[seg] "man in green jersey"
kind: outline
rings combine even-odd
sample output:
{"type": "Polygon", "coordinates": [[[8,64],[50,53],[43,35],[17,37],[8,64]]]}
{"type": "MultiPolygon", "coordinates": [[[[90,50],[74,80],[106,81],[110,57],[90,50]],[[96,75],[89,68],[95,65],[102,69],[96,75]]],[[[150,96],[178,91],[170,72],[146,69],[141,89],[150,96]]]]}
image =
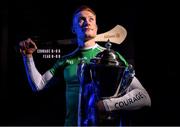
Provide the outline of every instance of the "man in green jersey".
{"type": "MultiPolygon", "coordinates": [[[[53,67],[48,70],[43,74],[39,73],[35,65],[33,58],[33,53],[37,48],[35,42],[29,38],[26,40],[20,42],[21,51],[29,83],[31,86],[33,91],[40,91],[52,80],[54,76],[58,76],[59,71],[63,69],[62,74],[63,72],[66,85],[66,110],[67,108],[66,114],[65,125],[73,126],[77,126],[78,108],[78,104],[79,90],[80,84],[78,79],[77,70],[78,65],[83,58],[87,63],[93,58],[100,52],[104,51],[104,48],[97,44],[94,39],[97,34],[97,30],[98,28],[96,22],[96,15],[94,11],[90,8],[86,6],[82,6],[76,10],[73,16],[73,20],[72,31],[77,37],[78,48],[76,50],[69,54],[60,58],[54,65],[53,67]]],[[[108,112],[114,110],[124,109],[131,110],[140,108],[144,106],[151,105],[151,102],[148,94],[139,81],[134,77],[129,89],[130,93],[120,98],[112,100],[108,99],[102,101],[97,104],[99,110],[103,110],[108,112]],[[142,94],[143,98],[139,100],[127,105],[121,106],[121,101],[125,101],[131,98],[135,97],[139,94],[142,94]]],[[[127,63],[123,57],[119,55],[121,60],[127,65],[127,63]]]]}

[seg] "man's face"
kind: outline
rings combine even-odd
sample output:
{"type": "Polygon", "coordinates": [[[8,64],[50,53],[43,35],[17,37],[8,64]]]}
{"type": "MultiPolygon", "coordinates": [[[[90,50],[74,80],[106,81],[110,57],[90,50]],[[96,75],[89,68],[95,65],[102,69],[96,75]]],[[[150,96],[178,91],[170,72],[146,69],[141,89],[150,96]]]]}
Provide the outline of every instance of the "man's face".
{"type": "Polygon", "coordinates": [[[82,40],[82,41],[86,41],[91,39],[95,37],[97,33],[97,31],[96,16],[94,14],[89,11],[85,10],[84,10],[82,11],[81,11],[74,16],[73,23],[73,29],[78,38],[82,40]]]}

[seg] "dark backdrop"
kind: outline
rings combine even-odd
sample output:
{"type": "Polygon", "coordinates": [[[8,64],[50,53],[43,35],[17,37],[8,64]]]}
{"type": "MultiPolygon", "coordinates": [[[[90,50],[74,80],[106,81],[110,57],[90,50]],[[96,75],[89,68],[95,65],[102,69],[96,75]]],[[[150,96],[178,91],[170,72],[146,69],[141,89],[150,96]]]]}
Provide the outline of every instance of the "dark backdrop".
{"type": "MultiPolygon", "coordinates": [[[[128,114],[132,125],[179,125],[178,116],[180,112],[178,103],[179,99],[178,80],[178,61],[177,34],[174,30],[178,29],[177,17],[178,9],[174,4],[162,2],[163,3],[136,1],[137,2],[127,1],[118,1],[113,0],[109,1],[87,0],[76,0],[72,1],[68,0],[62,1],[51,1],[47,2],[43,1],[27,1],[18,0],[20,1],[2,2],[1,7],[1,20],[0,24],[1,30],[0,52],[1,74],[0,92],[1,106],[0,113],[1,117],[0,124],[3,125],[63,125],[65,112],[64,85],[63,80],[57,85],[52,86],[42,92],[36,93],[32,92],[27,80],[21,55],[19,54],[17,45],[19,41],[31,37],[37,40],[37,46],[42,49],[49,48],[61,50],[61,55],[66,54],[74,49],[76,45],[57,45],[54,43],[47,44],[46,42],[60,39],[73,38],[74,36],[71,32],[71,26],[72,14],[76,7],[84,3],[94,8],[97,14],[97,22],[100,34],[112,28],[117,24],[124,26],[128,30],[128,35],[125,41],[120,45],[113,44],[113,48],[121,53],[128,61],[134,65],[136,71],[136,75],[148,92],[152,100],[152,106],[150,109],[142,110],[128,114]]],[[[40,72],[43,73],[52,66],[56,59],[43,59],[41,54],[35,53],[34,57],[36,65],[40,72]]]]}

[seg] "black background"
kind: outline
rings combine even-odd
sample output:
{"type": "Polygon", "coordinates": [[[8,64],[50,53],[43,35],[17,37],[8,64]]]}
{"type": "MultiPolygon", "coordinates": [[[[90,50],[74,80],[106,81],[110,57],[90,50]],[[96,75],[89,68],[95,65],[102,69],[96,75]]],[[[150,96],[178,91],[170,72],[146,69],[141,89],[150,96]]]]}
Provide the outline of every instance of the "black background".
{"type": "MultiPolygon", "coordinates": [[[[0,55],[1,69],[0,98],[1,105],[0,114],[1,116],[0,125],[63,125],[65,112],[64,93],[64,86],[62,81],[59,85],[55,85],[39,93],[33,93],[29,87],[23,64],[22,58],[17,49],[18,42],[29,37],[35,38],[38,40],[37,45],[40,49],[48,47],[43,42],[60,39],[71,38],[75,37],[71,32],[71,23],[73,11],[81,4],[86,4],[92,7],[96,12],[97,16],[98,32],[101,33],[109,30],[117,24],[124,26],[128,30],[128,35],[125,41],[120,45],[113,44],[113,48],[118,51],[131,63],[135,66],[136,75],[148,92],[152,101],[152,107],[149,109],[131,113],[132,125],[179,125],[179,115],[180,111],[179,107],[178,70],[179,66],[178,45],[179,39],[176,31],[178,30],[178,8],[173,1],[169,2],[139,1],[117,1],[113,0],[109,1],[87,0],[76,0],[72,1],[68,0],[62,1],[51,1],[47,2],[43,1],[28,0],[24,1],[20,0],[18,1],[2,2],[1,7],[1,20],[0,24],[1,28],[0,55]]],[[[55,59],[42,59],[36,52],[34,56],[36,65],[40,72],[43,73],[55,62],[55,59]]],[[[74,46],[64,45],[60,47],[62,55],[67,53],[73,50],[74,46]]],[[[51,44],[52,48],[56,46],[55,44],[51,44]]]]}

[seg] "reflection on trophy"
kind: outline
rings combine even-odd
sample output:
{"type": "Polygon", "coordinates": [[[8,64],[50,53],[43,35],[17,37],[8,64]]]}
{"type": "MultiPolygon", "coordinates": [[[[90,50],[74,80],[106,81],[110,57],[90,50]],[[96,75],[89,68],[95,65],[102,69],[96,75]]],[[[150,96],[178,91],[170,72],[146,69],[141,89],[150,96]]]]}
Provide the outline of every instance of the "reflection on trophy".
{"type": "Polygon", "coordinates": [[[78,125],[83,126],[92,126],[101,125],[101,122],[108,120],[111,120],[116,119],[116,114],[112,113],[100,114],[98,112],[95,104],[100,100],[107,99],[105,98],[119,97],[124,95],[133,78],[135,73],[133,68],[132,65],[126,65],[126,64],[120,57],[118,53],[111,49],[111,44],[109,41],[105,44],[106,48],[103,52],[98,53],[96,57],[90,60],[90,63],[87,63],[82,60],[78,68],[78,74],[80,82],[80,94],[79,99],[78,120],[78,125]]]}

